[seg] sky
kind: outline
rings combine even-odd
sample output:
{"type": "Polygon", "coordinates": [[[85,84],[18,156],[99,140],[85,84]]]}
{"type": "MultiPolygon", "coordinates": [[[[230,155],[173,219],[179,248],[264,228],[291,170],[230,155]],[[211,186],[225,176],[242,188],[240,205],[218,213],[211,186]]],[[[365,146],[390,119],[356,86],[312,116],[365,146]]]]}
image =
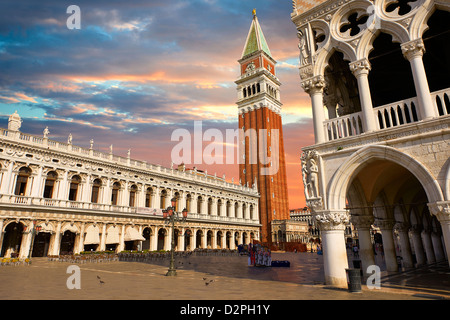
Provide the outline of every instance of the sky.
{"type": "MultiPolygon", "coordinates": [[[[251,22],[254,7],[273,58],[277,61],[276,74],[282,84],[280,89],[290,209],[305,207],[300,164],[301,148],[314,143],[310,99],[300,86],[298,40],[295,27],[290,18],[292,0],[138,0],[130,1],[98,0],[94,1],[30,0],[2,0],[0,4],[0,127],[6,128],[9,115],[17,111],[22,118],[22,132],[42,136],[43,129],[48,126],[50,139],[66,142],[68,135],[72,133],[74,145],[89,147],[92,138],[95,150],[108,152],[112,143],[115,155],[126,156],[131,149],[131,158],[169,167],[171,163],[171,151],[178,142],[170,140],[175,129],[184,128],[193,133],[194,121],[202,121],[203,131],[213,127],[224,133],[228,129],[238,129],[236,80],[239,76],[239,62],[251,22]],[[80,29],[69,29],[66,21],[74,16],[66,10],[71,4],[80,7],[80,29]]],[[[194,166],[209,173],[238,181],[238,166],[234,164],[210,164],[202,163],[194,166]]]]}

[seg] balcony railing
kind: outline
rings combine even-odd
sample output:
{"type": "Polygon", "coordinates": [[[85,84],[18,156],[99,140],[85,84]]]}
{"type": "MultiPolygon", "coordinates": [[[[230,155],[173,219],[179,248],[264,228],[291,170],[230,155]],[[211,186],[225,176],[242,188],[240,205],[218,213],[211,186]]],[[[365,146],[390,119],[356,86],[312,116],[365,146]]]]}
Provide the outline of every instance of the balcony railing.
{"type": "MultiPolygon", "coordinates": [[[[55,199],[41,198],[28,196],[10,195],[0,195],[0,204],[6,204],[30,206],[36,206],[51,207],[65,209],[65,208],[72,209],[103,211],[114,213],[147,215],[154,217],[162,217],[162,215],[153,213],[156,210],[142,210],[145,209],[151,209],[149,208],[141,208],[135,207],[96,203],[75,201],[55,199]]],[[[233,217],[229,217],[217,215],[212,215],[196,213],[189,213],[189,219],[197,219],[207,221],[235,223],[258,224],[259,220],[256,218],[252,219],[233,217]]]]}
{"type": "MultiPolygon", "coordinates": [[[[399,101],[374,108],[373,110],[378,130],[382,130],[420,121],[423,118],[419,111],[417,97],[399,101]]],[[[358,135],[364,132],[362,124],[362,112],[355,113],[327,120],[323,123],[327,141],[332,141],[358,135]]],[[[450,114],[450,88],[431,93],[432,100],[438,116],[444,116],[450,114]]]]}
{"type": "Polygon", "coordinates": [[[361,134],[363,132],[362,127],[362,123],[361,119],[362,115],[362,112],[355,113],[332,119],[324,121],[325,130],[329,141],[347,137],[361,134]]]}

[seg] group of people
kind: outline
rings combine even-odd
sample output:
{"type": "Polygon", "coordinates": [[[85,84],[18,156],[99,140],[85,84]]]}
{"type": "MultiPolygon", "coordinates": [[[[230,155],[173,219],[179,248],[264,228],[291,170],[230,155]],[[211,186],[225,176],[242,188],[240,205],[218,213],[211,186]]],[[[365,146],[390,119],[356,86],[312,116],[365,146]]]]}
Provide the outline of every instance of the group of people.
{"type": "Polygon", "coordinates": [[[270,249],[257,245],[249,244],[248,247],[248,265],[251,266],[266,266],[270,267],[272,263],[272,260],[271,253],[270,249]]]}

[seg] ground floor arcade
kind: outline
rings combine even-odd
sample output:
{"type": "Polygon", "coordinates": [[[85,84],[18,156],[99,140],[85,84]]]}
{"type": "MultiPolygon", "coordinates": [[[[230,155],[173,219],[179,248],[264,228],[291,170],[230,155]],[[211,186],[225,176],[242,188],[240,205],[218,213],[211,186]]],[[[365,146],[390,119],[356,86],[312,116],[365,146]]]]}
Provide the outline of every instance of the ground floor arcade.
{"type": "MultiPolygon", "coordinates": [[[[324,270],[326,281],[329,285],[347,286],[346,269],[354,266],[349,266],[346,249],[345,229],[350,221],[356,230],[362,271],[367,275],[368,267],[376,264],[374,256],[381,247],[385,262],[386,272],[397,272],[400,266],[406,268],[415,268],[422,265],[447,260],[450,253],[450,206],[448,185],[450,176],[445,141],[434,141],[434,148],[441,151],[433,155],[434,159],[432,170],[421,162],[419,157],[412,157],[409,153],[387,146],[368,146],[348,155],[345,159],[339,159],[340,165],[333,168],[332,179],[328,180],[324,199],[319,199],[323,203],[315,208],[313,215],[321,233],[324,258],[324,270]]],[[[326,174],[330,174],[333,163],[325,157],[322,163],[323,168],[330,168],[326,174]]],[[[416,152],[420,154],[421,150],[416,147],[416,152]]]]}
{"type": "MultiPolygon", "coordinates": [[[[111,218],[91,216],[78,219],[73,215],[43,213],[16,212],[12,217],[12,212],[2,211],[0,217],[0,256],[25,258],[30,257],[39,257],[64,254],[75,254],[85,251],[109,251],[120,252],[126,250],[171,250],[172,228],[161,219],[153,218],[131,217],[111,218]]],[[[194,222],[189,221],[175,226],[174,230],[175,250],[180,251],[187,251],[199,248],[224,249],[236,249],[239,244],[247,244],[253,239],[258,239],[259,231],[258,226],[250,226],[194,222]]]]}

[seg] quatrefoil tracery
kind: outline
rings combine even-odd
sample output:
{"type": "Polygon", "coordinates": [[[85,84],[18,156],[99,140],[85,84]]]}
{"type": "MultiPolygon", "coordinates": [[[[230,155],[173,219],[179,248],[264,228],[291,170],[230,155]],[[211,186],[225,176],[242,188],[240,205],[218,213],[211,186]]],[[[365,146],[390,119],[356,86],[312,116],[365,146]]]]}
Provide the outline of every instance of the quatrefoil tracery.
{"type": "Polygon", "coordinates": [[[396,0],[394,1],[393,1],[387,5],[385,10],[389,13],[394,12],[398,7],[398,15],[402,16],[410,12],[413,8],[414,7],[408,3],[415,2],[418,0],[396,0]]]}
{"type": "Polygon", "coordinates": [[[356,36],[363,28],[361,27],[365,26],[367,21],[368,21],[369,15],[370,14],[354,12],[349,15],[347,19],[348,22],[342,24],[339,29],[342,34],[344,34],[350,31],[349,34],[351,36],[356,36]]]}

